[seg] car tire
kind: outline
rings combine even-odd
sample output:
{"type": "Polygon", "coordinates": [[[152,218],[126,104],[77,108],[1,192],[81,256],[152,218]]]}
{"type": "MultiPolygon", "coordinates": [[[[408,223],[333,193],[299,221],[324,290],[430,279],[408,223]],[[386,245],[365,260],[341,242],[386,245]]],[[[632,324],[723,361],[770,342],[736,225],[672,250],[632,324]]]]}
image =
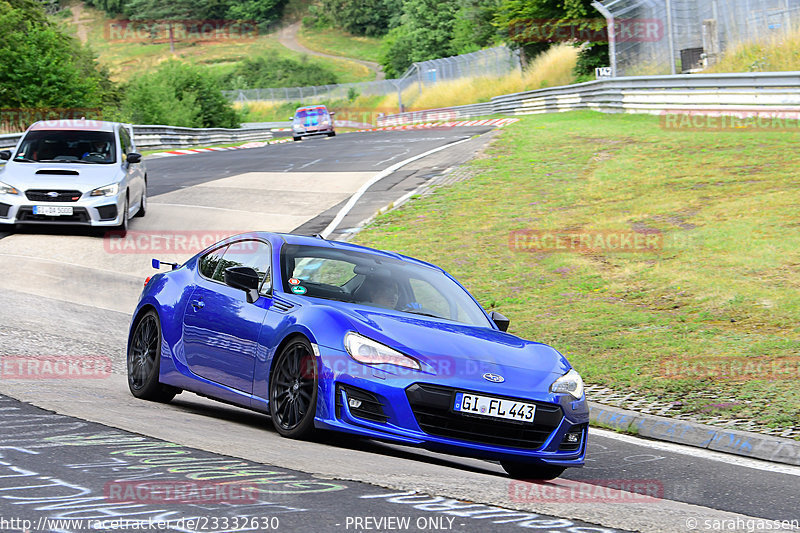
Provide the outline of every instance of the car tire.
{"type": "Polygon", "coordinates": [[[122,221],[115,229],[123,235],[125,235],[128,229],[129,221],[129,213],[128,215],[129,207],[129,199],[127,195],[124,204],[122,214],[122,221]]]}
{"type": "Polygon", "coordinates": [[[558,466],[529,463],[522,463],[510,461],[501,461],[501,465],[511,478],[529,481],[536,481],[551,480],[559,477],[567,468],[558,466]]]}
{"type": "Polygon", "coordinates": [[[159,382],[162,339],[160,321],[157,314],[154,310],[150,310],[139,319],[133,329],[133,333],[129,342],[127,357],[127,370],[129,389],[133,396],[141,399],[166,403],[173,399],[179,390],[159,382]]]}
{"type": "Polygon", "coordinates": [[[300,141],[301,139],[301,137],[297,136],[293,136],[293,141],[300,141]]]}
{"type": "Polygon", "coordinates": [[[273,425],[278,433],[285,437],[296,439],[307,439],[315,432],[314,422],[318,392],[318,377],[316,357],[308,340],[302,337],[296,337],[286,344],[277,356],[271,374],[269,389],[269,407],[273,425]]]}
{"type": "Polygon", "coordinates": [[[147,193],[146,176],[145,178],[145,186],[142,195],[140,203],[140,208],[135,217],[143,217],[146,215],[147,205],[147,193]]]}
{"type": "Polygon", "coordinates": [[[336,135],[335,131],[331,131],[333,132],[327,133],[328,137],[334,137],[336,135]]]}

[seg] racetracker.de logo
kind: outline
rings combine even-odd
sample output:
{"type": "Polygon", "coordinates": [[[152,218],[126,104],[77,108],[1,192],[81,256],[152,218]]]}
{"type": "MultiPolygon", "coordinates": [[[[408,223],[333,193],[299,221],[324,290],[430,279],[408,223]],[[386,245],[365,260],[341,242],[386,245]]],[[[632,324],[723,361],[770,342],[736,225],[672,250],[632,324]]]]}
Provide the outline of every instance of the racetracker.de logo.
{"type": "Polygon", "coordinates": [[[257,21],[245,20],[198,20],[189,19],[185,20],[115,20],[107,23],[104,30],[105,39],[112,42],[148,42],[152,43],[208,41],[240,41],[256,39],[259,35],[259,27],[257,21]]]}
{"type": "Polygon", "coordinates": [[[257,483],[241,482],[221,482],[178,480],[149,480],[145,481],[115,481],[104,484],[104,496],[108,502],[117,503],[132,503],[161,505],[166,504],[226,504],[230,505],[254,503],[258,501],[259,489],[257,483]]]}
{"type": "Polygon", "coordinates": [[[629,230],[612,231],[584,230],[516,230],[509,233],[508,245],[511,250],[525,252],[591,252],[608,253],[655,252],[662,249],[664,244],[663,234],[656,230],[641,232],[629,230]]]}
{"type": "Polygon", "coordinates": [[[763,110],[742,110],[731,109],[718,111],[696,110],[665,110],[660,113],[660,124],[663,129],[693,131],[800,131],[800,112],[793,110],[767,109],[763,110]]]}
{"type": "Polygon", "coordinates": [[[2,356],[0,360],[0,379],[9,380],[42,380],[65,379],[98,379],[110,377],[111,371],[111,359],[107,356],[2,356]]]}
{"type": "MultiPolygon", "coordinates": [[[[605,19],[577,19],[573,20],[551,19],[519,19],[511,22],[508,28],[510,39],[518,43],[551,42],[586,42],[609,43],[608,28],[605,19]]],[[[658,19],[619,19],[615,21],[614,32],[617,42],[660,42],[664,37],[664,22],[658,19]]]]}
{"type": "Polygon", "coordinates": [[[229,237],[236,235],[242,236],[245,242],[237,245],[237,252],[245,253],[256,248],[247,245],[256,241],[246,241],[247,233],[241,231],[219,230],[188,230],[166,231],[131,231],[123,232],[116,230],[105,233],[103,243],[105,251],[110,254],[148,254],[156,252],[166,252],[193,255],[204,250],[214,244],[229,237]]]}
{"type": "Polygon", "coordinates": [[[646,479],[599,479],[580,481],[582,482],[562,479],[552,482],[542,483],[523,481],[510,481],[509,486],[509,497],[512,502],[519,503],[575,503],[579,504],[606,503],[656,503],[664,498],[664,485],[660,480],[646,479]]]}

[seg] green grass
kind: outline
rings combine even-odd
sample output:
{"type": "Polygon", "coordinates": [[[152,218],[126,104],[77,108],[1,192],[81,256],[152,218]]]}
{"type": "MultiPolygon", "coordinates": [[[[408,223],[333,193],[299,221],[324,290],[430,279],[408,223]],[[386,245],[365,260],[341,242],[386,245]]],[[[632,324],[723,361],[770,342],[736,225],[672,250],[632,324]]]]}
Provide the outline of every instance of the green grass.
{"type": "Polygon", "coordinates": [[[776,427],[799,424],[800,416],[799,363],[788,358],[800,356],[800,223],[796,217],[800,196],[798,132],[732,131],[695,132],[664,130],[656,117],[576,112],[526,117],[505,129],[484,156],[471,163],[478,176],[439,190],[435,194],[411,201],[398,210],[381,216],[354,240],[360,244],[398,251],[439,264],[462,281],[486,308],[496,309],[512,319],[511,332],[552,345],[567,356],[588,382],[679,403],[683,411],[705,416],[753,418],[776,427]],[[509,246],[509,232],[522,229],[626,232],[641,229],[659,230],[664,246],[656,251],[632,253],[518,251],[509,246]],[[793,379],[768,380],[749,374],[704,379],[676,376],[665,369],[685,360],[703,365],[727,361],[734,356],[779,362],[794,369],[793,379]]]}
{"type": "MultiPolygon", "coordinates": [[[[106,29],[110,21],[102,12],[84,5],[82,19],[86,28],[87,42],[98,55],[99,62],[108,67],[114,81],[127,81],[137,74],[145,72],[167,59],[176,58],[196,64],[213,66],[215,71],[220,72],[231,69],[240,61],[249,56],[259,55],[268,52],[275,52],[280,56],[299,60],[305,58],[308,62],[323,64],[330,68],[337,76],[340,83],[374,80],[374,74],[364,66],[349,61],[307,56],[288,49],[279,44],[275,32],[249,39],[229,39],[213,41],[194,41],[176,42],[174,55],[170,50],[170,43],[128,42],[108,39],[106,29]]],[[[68,19],[62,22],[70,31],[77,33],[77,27],[68,19]]]]}
{"type": "Polygon", "coordinates": [[[382,40],[378,38],[365,37],[352,35],[342,30],[331,28],[317,29],[301,27],[297,39],[307,48],[324,53],[374,62],[380,62],[380,49],[382,40]]]}

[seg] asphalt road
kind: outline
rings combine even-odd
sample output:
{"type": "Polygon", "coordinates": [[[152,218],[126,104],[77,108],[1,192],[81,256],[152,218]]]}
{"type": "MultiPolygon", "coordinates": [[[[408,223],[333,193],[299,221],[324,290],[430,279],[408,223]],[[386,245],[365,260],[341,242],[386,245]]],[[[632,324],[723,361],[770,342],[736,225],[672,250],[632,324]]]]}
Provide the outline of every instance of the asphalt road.
{"type": "MultiPolygon", "coordinates": [[[[747,530],[745,519],[800,520],[800,469],[592,430],[586,468],[570,471],[547,487],[574,495],[556,498],[543,490],[509,481],[496,463],[447,456],[405,447],[325,435],[313,442],[286,441],[271,430],[265,416],[182,393],[169,406],[137,401],[128,394],[124,380],[124,349],[129,317],[153,250],[116,253],[105,239],[78,230],[38,229],[25,231],[0,240],[0,292],[0,356],[103,356],[112,359],[113,374],[101,380],[0,381],[0,393],[82,420],[8,422],[34,408],[6,399],[0,405],[0,417],[4,417],[0,438],[0,518],[45,516],[12,499],[2,468],[30,471],[43,479],[61,479],[98,493],[114,477],[107,467],[65,467],[108,461],[111,448],[90,446],[30,448],[58,435],[63,424],[80,433],[101,431],[85,420],[185,446],[193,456],[224,455],[277,468],[291,476],[337,481],[349,488],[321,495],[282,497],[273,504],[309,510],[281,515],[286,530],[336,530],[348,516],[406,516],[412,519],[432,515],[417,500],[387,497],[392,492],[425,494],[440,504],[450,498],[566,519],[575,525],[537,523],[547,531],[585,531],[576,520],[613,529],[651,531],[688,531],[695,518],[698,531],[747,530]],[[623,504],[600,493],[591,498],[574,498],[575,491],[621,481],[640,484],[652,497],[631,496],[623,504]]],[[[398,161],[479,132],[466,129],[350,134],[244,150],[149,160],[152,214],[134,221],[133,231],[168,231],[187,228],[268,229],[319,231],[355,190],[372,175],[398,161]]],[[[341,226],[352,227],[371,213],[464,160],[486,140],[479,138],[419,161],[376,185],[341,226]]],[[[479,513],[459,525],[465,531],[492,531],[526,522],[478,519],[479,513]]],[[[183,516],[200,513],[194,507],[176,509],[183,516]]]]}

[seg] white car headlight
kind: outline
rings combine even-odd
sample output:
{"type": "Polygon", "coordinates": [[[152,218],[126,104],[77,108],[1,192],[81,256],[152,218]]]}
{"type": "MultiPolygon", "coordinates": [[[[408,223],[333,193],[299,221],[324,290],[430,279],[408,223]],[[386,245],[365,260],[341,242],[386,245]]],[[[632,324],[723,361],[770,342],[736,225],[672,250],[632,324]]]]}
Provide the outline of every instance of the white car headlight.
{"type": "Polygon", "coordinates": [[[571,395],[576,399],[582,399],[584,392],[584,384],[582,379],[578,373],[572,368],[569,372],[555,380],[551,386],[550,391],[557,394],[567,393],[571,395]]]}
{"type": "Polygon", "coordinates": [[[19,190],[12,186],[3,182],[0,182],[0,194],[18,195],[20,192],[19,190]]]}
{"type": "Polygon", "coordinates": [[[119,184],[113,184],[102,187],[96,189],[91,192],[90,196],[94,197],[99,196],[112,196],[116,195],[119,191],[119,184]]]}
{"type": "Polygon", "coordinates": [[[294,124],[293,127],[293,129],[298,130],[302,129],[302,125],[298,124],[294,124]]]}
{"type": "Polygon", "coordinates": [[[419,362],[414,359],[384,345],[373,340],[355,333],[350,332],[345,335],[344,341],[344,345],[349,355],[356,361],[367,364],[389,364],[418,370],[421,368],[419,362]]]}

